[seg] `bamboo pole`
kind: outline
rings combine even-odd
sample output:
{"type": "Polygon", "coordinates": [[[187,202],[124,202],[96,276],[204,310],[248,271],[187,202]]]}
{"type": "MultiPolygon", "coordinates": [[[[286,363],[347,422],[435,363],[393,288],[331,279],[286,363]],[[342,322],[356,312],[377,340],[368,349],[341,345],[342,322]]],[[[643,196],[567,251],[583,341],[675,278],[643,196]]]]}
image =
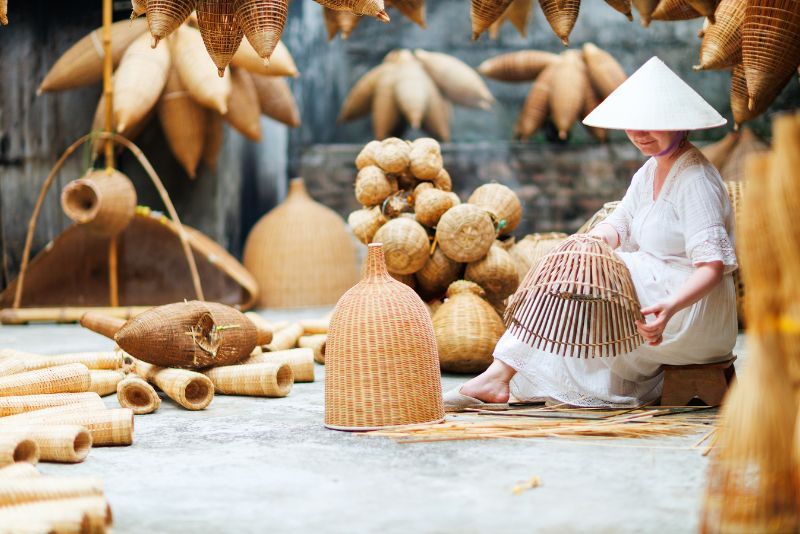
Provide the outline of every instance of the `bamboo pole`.
{"type": "Polygon", "coordinates": [[[99,313],[127,320],[149,309],[148,307],[123,307],[119,308],[101,307],[64,307],[62,308],[9,308],[0,310],[0,323],[10,325],[25,324],[31,322],[50,322],[69,323],[78,322],[82,316],[89,312],[99,313]]]}

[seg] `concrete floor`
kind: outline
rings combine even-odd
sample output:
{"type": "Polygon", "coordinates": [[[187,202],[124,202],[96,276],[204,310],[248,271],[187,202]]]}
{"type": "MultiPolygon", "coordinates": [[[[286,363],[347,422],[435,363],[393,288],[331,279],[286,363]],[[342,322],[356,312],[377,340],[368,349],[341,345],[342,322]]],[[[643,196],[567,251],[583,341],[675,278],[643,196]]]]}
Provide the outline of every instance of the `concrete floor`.
{"type": "MultiPolygon", "coordinates": [[[[136,417],[133,447],[95,448],[84,463],[77,465],[41,464],[41,471],[55,475],[95,475],[103,477],[115,518],[116,533],[321,532],[449,533],[518,532],[696,532],[707,460],[691,447],[699,435],[653,440],[564,441],[560,440],[471,441],[399,445],[388,439],[329,431],[322,426],[324,366],[317,366],[317,382],[296,385],[287,399],[267,399],[217,396],[207,410],[189,413],[166,399],[157,413],[136,417]],[[541,487],[516,495],[511,492],[513,486],[534,476],[541,477],[541,487]]],[[[40,325],[20,327],[0,327],[0,347],[45,353],[111,349],[111,341],[73,325],[40,325]]],[[[288,313],[264,313],[268,317],[320,316],[323,310],[288,313]]],[[[461,376],[444,376],[442,387],[446,390],[465,380],[461,376]]],[[[105,397],[108,406],[118,406],[115,396],[105,397]]]]}

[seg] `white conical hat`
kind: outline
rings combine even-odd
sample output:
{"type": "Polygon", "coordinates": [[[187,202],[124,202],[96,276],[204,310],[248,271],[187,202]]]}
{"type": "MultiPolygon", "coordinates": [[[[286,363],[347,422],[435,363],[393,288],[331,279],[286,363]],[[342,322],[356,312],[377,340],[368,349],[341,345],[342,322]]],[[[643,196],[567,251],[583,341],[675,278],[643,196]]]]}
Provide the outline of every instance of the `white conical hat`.
{"type": "Polygon", "coordinates": [[[658,57],[652,57],[615,90],[582,121],[585,125],[601,128],[626,130],[671,131],[707,129],[724,125],[727,121],[695,91],[671,70],[658,57]]]}

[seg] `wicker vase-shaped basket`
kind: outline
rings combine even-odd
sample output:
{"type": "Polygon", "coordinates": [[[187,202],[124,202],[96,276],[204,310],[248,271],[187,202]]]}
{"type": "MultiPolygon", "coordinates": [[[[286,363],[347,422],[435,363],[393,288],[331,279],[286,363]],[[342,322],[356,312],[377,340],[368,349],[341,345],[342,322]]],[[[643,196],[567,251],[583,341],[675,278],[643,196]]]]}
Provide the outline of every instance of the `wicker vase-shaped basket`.
{"type": "MultiPolygon", "coordinates": [[[[50,69],[39,87],[38,92],[48,92],[65,90],[96,83],[102,79],[103,68],[102,37],[102,28],[98,28],[78,41],[63,54],[50,69]]],[[[143,20],[132,21],[122,20],[111,25],[112,39],[112,58],[114,66],[118,65],[124,53],[134,40],[147,31],[147,23],[143,20]]]]}
{"type": "Polygon", "coordinates": [[[442,215],[455,205],[453,197],[448,193],[434,188],[431,184],[424,182],[415,188],[414,203],[415,218],[419,223],[432,228],[436,226],[442,215]]]}
{"type": "Polygon", "coordinates": [[[747,107],[752,108],[761,100],[772,100],[772,94],[777,93],[796,72],[800,61],[800,3],[796,0],[758,0],[747,2],[744,20],[742,24],[742,59],[750,103],[747,107]]]}
{"type": "Polygon", "coordinates": [[[244,69],[231,69],[232,91],[228,106],[228,113],[224,116],[227,122],[247,138],[253,141],[260,141],[262,134],[260,120],[260,104],[256,87],[251,74],[244,69]]]}
{"type": "Polygon", "coordinates": [[[421,127],[424,115],[429,105],[429,95],[426,79],[428,75],[418,61],[413,60],[396,65],[395,94],[396,100],[402,114],[411,127],[417,129],[421,127]]]}
{"type": "Polygon", "coordinates": [[[61,205],[66,215],[77,224],[86,225],[86,228],[99,235],[112,236],[122,232],[130,223],[135,213],[137,199],[135,190],[129,178],[115,169],[109,174],[104,170],[93,170],[84,177],[73,181],[66,185],[61,194],[61,205]]]}
{"type": "Polygon", "coordinates": [[[461,204],[450,209],[440,218],[436,231],[436,240],[447,257],[454,261],[465,263],[476,261],[487,254],[496,236],[495,226],[489,213],[484,209],[472,204],[461,204]]]}
{"type": "Polygon", "coordinates": [[[763,141],[749,128],[743,128],[740,132],[739,140],[736,144],[723,165],[719,170],[721,175],[725,181],[742,181],[745,177],[745,165],[747,160],[751,155],[763,152],[769,149],[769,146],[763,141]]]}
{"type": "Polygon", "coordinates": [[[652,15],[661,0],[631,0],[631,3],[638,13],[643,26],[648,27],[652,19],[652,15]]]}
{"type": "Polygon", "coordinates": [[[486,77],[502,81],[512,82],[533,81],[549,65],[557,60],[558,56],[550,52],[535,50],[523,50],[504,54],[485,60],[478,68],[478,72],[486,77]]]}
{"type": "Polygon", "coordinates": [[[629,21],[632,21],[633,19],[631,8],[631,0],[606,0],[606,3],[614,9],[627,17],[629,21]]]}
{"type": "Polygon", "coordinates": [[[405,217],[399,217],[389,221],[378,230],[374,236],[374,242],[383,244],[383,253],[387,267],[392,273],[401,274],[413,274],[420,270],[427,262],[430,242],[426,231],[418,222],[405,217]]]}
{"type": "Polygon", "coordinates": [[[746,3],[739,0],[721,0],[715,14],[716,22],[706,29],[703,36],[700,52],[700,62],[695,69],[722,69],[732,67],[741,62],[741,53],[742,39],[741,28],[744,18],[746,3]]]}
{"type": "Polygon", "coordinates": [[[299,72],[291,54],[285,45],[280,40],[272,53],[268,66],[258,54],[249,42],[245,38],[241,43],[231,61],[231,66],[243,68],[254,74],[258,74],[270,76],[280,76],[297,77],[299,72]]]}
{"type": "Polygon", "coordinates": [[[522,211],[521,203],[518,196],[508,187],[504,185],[495,183],[480,185],[472,194],[469,198],[467,202],[480,207],[493,214],[498,224],[500,235],[506,235],[511,234],[521,221],[522,211]]]}
{"type": "Polygon", "coordinates": [[[243,29],[237,16],[239,12],[234,9],[235,0],[197,0],[197,6],[196,10],[199,29],[203,42],[208,53],[218,70],[218,75],[222,77],[233,56],[239,47],[243,37],[243,29]]]}
{"type": "Polygon", "coordinates": [[[131,409],[135,415],[149,414],[155,412],[160,406],[161,402],[160,398],[154,388],[144,379],[134,374],[131,374],[117,384],[117,396],[120,406],[131,409]]]}
{"type": "Polygon", "coordinates": [[[652,20],[670,21],[687,20],[705,16],[700,13],[690,4],[688,0],[661,0],[652,14],[652,20]]]}
{"type": "Polygon", "coordinates": [[[221,304],[209,302],[189,301],[152,308],[127,321],[114,336],[115,341],[124,351],[145,362],[157,365],[195,369],[236,363],[247,357],[257,344],[258,334],[256,327],[246,316],[234,308],[221,304]]]}
{"type": "Polygon", "coordinates": [[[525,140],[533,135],[544,123],[548,116],[550,108],[550,97],[552,84],[555,71],[558,64],[561,60],[560,56],[559,58],[545,68],[537,78],[527,96],[520,113],[518,121],[515,128],[515,134],[523,140],[525,140]]]}
{"type": "Polygon", "coordinates": [[[373,98],[375,93],[378,81],[388,68],[384,63],[371,69],[361,76],[352,87],[341,107],[338,118],[340,122],[352,120],[368,115],[371,111],[373,98]]]}
{"type": "Polygon", "coordinates": [[[357,251],[343,220],[335,212],[313,200],[307,193],[302,179],[293,179],[290,184],[289,193],[285,201],[262,218],[253,229],[247,239],[244,251],[244,264],[257,280],[261,291],[259,303],[263,307],[282,308],[328,306],[334,303],[356,281],[358,270],[357,251]]]}
{"type": "Polygon", "coordinates": [[[588,233],[607,218],[608,216],[612,214],[621,201],[606,202],[600,210],[599,210],[580,227],[577,233],[588,233]]]}
{"type": "Polygon", "coordinates": [[[495,99],[477,72],[465,63],[454,57],[446,54],[416,49],[413,54],[423,65],[427,72],[445,96],[455,104],[471,107],[476,107],[488,110],[495,99]]]}
{"type": "Polygon", "coordinates": [[[723,138],[718,141],[702,147],[700,150],[712,165],[719,170],[723,166],[739,139],[739,132],[731,131],[726,134],[723,138]]]}
{"type": "Polygon", "coordinates": [[[448,258],[443,252],[440,247],[437,247],[433,254],[429,257],[424,266],[414,275],[420,292],[427,297],[438,297],[444,294],[450,284],[459,279],[463,272],[463,265],[448,258]]]}
{"type": "Polygon", "coordinates": [[[235,9],[237,21],[243,30],[248,40],[260,57],[269,60],[279,41],[286,21],[288,10],[288,0],[235,0],[235,9]]]}
{"type": "Polygon", "coordinates": [[[605,98],[628,78],[621,66],[612,55],[591,43],[585,43],[582,49],[588,75],[591,83],[601,100],[605,98]]]}
{"type": "Polygon", "coordinates": [[[426,28],[425,0],[391,0],[391,2],[387,2],[387,5],[391,4],[391,6],[399,10],[402,14],[421,27],[426,28]]]}
{"type": "Polygon", "coordinates": [[[217,68],[206,52],[200,32],[187,26],[181,26],[170,40],[170,50],[173,62],[183,84],[192,97],[200,104],[224,115],[227,111],[228,101],[232,90],[230,77],[219,77],[216,72],[217,68]]]}
{"type": "Polygon", "coordinates": [[[388,221],[381,211],[379,206],[361,209],[353,212],[348,216],[348,223],[353,232],[356,236],[363,244],[367,244],[371,243],[375,234],[380,227],[388,221]]]}
{"type": "Polygon", "coordinates": [[[540,5],[545,16],[553,31],[560,39],[565,46],[569,46],[569,36],[576,22],[579,12],[580,4],[580,0],[539,0],[540,5]]]}
{"type": "Polygon", "coordinates": [[[513,0],[471,0],[471,9],[470,13],[472,24],[472,39],[477,40],[482,33],[488,29],[496,22],[509,6],[513,0]]]}
{"type": "Polygon", "coordinates": [[[177,69],[172,68],[162,96],[159,101],[157,110],[162,129],[172,152],[190,177],[194,179],[201,158],[207,129],[206,112],[188,93],[180,79],[177,69]]]}
{"type": "Polygon", "coordinates": [[[390,180],[383,171],[379,167],[371,165],[363,168],[357,174],[355,185],[355,196],[359,203],[366,207],[378,206],[390,195],[397,191],[397,186],[396,181],[390,180]]]}
{"type": "Polygon", "coordinates": [[[518,273],[517,266],[510,254],[495,242],[485,257],[468,264],[466,268],[464,278],[477,284],[487,293],[487,298],[498,303],[516,291],[521,279],[518,273]]]}
{"type": "Polygon", "coordinates": [[[283,78],[278,77],[253,74],[252,78],[255,84],[258,95],[261,112],[267,116],[282,123],[294,128],[300,126],[301,122],[300,114],[294,97],[287,81],[283,78]]]}
{"type": "Polygon", "coordinates": [[[447,299],[436,311],[433,316],[433,324],[437,342],[441,367],[443,371],[459,373],[481,373],[492,363],[494,349],[505,328],[500,317],[486,299],[483,289],[475,283],[461,280],[451,284],[447,291],[447,299]]]}
{"type": "Polygon", "coordinates": [[[148,0],[146,12],[147,21],[153,40],[152,46],[155,48],[159,41],[167,37],[179,28],[195,8],[197,4],[197,0],[148,0]]]}
{"type": "Polygon", "coordinates": [[[579,357],[598,357],[615,356],[629,352],[644,342],[636,328],[635,321],[643,320],[639,304],[630,274],[625,264],[614,255],[613,250],[600,239],[583,234],[577,234],[568,238],[540,262],[537,268],[528,275],[512,298],[503,318],[511,334],[533,347],[564,356],[579,357]]]}
{"type": "Polygon", "coordinates": [[[432,322],[426,306],[413,290],[391,278],[386,270],[381,244],[371,244],[368,251],[366,277],[340,298],[331,319],[326,352],[325,407],[325,426],[340,430],[365,430],[392,426],[438,422],[444,418],[438,355],[432,322]]]}

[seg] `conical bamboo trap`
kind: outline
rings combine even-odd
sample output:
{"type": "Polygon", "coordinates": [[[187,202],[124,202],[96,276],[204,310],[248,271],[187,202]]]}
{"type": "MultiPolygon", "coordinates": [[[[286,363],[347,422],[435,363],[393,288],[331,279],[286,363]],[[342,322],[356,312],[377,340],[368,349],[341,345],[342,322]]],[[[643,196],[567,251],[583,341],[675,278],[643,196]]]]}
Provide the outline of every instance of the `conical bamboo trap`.
{"type": "Polygon", "coordinates": [[[504,319],[510,333],[523,342],[535,348],[570,357],[603,357],[620,355],[629,352],[644,342],[636,328],[635,321],[642,320],[639,304],[628,269],[602,240],[583,234],[576,234],[567,239],[541,261],[535,271],[530,272],[510,301],[504,319]]]}
{"type": "Polygon", "coordinates": [[[491,26],[489,32],[490,39],[497,39],[501,28],[504,22],[510,22],[522,37],[526,37],[528,24],[533,14],[533,0],[512,0],[509,5],[502,14],[491,26]]]}

